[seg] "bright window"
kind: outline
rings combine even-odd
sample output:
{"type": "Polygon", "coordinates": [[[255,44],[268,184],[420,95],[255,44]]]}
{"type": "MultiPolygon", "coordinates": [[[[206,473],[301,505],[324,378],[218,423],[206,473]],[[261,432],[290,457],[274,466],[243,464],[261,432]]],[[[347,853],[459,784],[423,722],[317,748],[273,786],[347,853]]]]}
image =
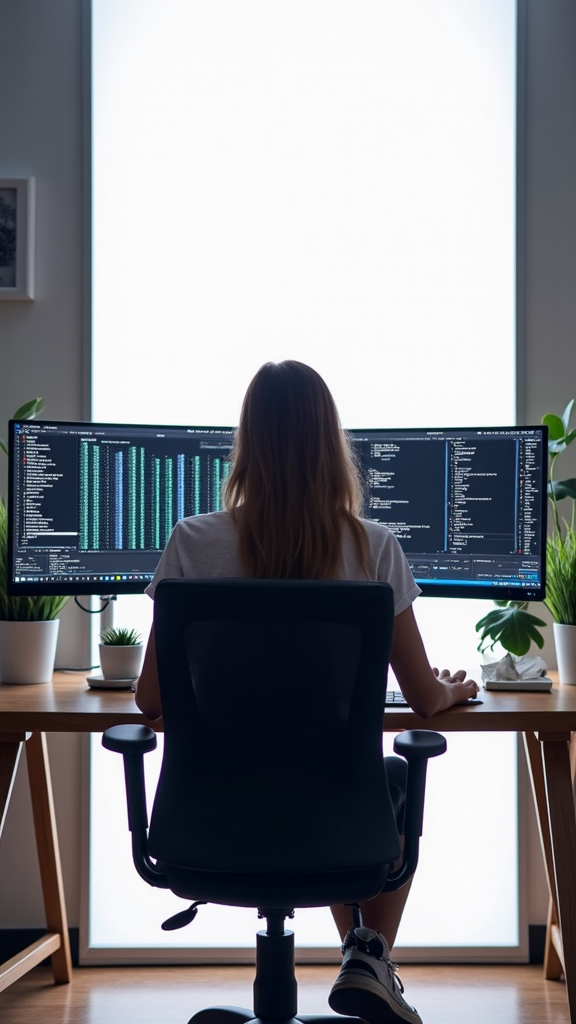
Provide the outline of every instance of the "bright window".
{"type": "MultiPolygon", "coordinates": [[[[93,0],[93,417],[98,421],[235,425],[246,384],[263,361],[293,357],[308,362],[326,376],[346,427],[500,425],[514,422],[515,356],[516,3],[512,0],[162,0],[93,0]]],[[[449,737],[449,754],[431,765],[426,829],[421,862],[400,936],[401,946],[500,950],[503,957],[519,955],[516,737],[449,737]],[[488,863],[497,848],[502,889],[475,884],[469,867],[488,863]],[[449,862],[453,905],[442,883],[449,862]]],[[[89,945],[97,950],[167,947],[158,923],[173,912],[177,898],[147,888],[130,867],[119,764],[93,742],[89,945]],[[109,871],[110,835],[114,835],[114,872],[109,871]]],[[[474,624],[487,607],[481,602],[450,602],[421,599],[416,608],[432,661],[477,672],[474,624]]],[[[190,928],[167,939],[186,947],[253,947],[254,913],[204,908],[190,928]]],[[[327,911],[298,912],[297,939],[302,946],[336,948],[336,934],[327,911]]],[[[152,602],[136,597],[118,602],[116,621],[148,629],[152,602]]]]}

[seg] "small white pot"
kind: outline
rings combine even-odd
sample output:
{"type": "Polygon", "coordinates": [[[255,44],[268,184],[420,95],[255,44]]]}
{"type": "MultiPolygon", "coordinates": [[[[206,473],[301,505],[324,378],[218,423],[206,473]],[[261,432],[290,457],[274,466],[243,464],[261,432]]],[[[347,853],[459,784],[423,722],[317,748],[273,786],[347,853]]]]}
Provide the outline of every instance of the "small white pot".
{"type": "Polygon", "coordinates": [[[50,682],[53,675],[59,626],[59,619],[45,621],[12,621],[0,620],[0,680],[6,684],[33,684],[50,682]]]}
{"type": "Polygon", "coordinates": [[[553,622],[553,629],[560,683],[567,685],[576,685],[576,625],[566,624],[562,624],[553,622]]]}
{"type": "Polygon", "coordinates": [[[142,664],[144,649],[142,644],[134,645],[112,645],[100,644],[99,647],[101,668],[104,678],[111,680],[122,680],[133,679],[139,676],[142,664]]]}

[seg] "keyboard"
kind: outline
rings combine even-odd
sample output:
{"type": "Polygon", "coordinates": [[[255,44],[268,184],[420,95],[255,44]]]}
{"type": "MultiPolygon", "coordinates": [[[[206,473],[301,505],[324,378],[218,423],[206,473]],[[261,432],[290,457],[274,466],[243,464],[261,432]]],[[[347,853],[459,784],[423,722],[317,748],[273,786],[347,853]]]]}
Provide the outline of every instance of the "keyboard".
{"type": "Polygon", "coordinates": [[[409,707],[408,703],[399,689],[388,689],[386,693],[385,706],[400,706],[409,707]]]}

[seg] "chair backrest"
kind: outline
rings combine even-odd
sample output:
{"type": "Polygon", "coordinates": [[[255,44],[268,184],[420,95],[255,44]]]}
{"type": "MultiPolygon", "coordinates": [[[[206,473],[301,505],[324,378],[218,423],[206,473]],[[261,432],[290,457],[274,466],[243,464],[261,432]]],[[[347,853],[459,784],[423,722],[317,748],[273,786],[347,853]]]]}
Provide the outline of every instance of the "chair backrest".
{"type": "Polygon", "coordinates": [[[337,872],[390,863],[399,855],[398,842],[382,757],[382,731],[387,672],[393,624],[393,595],[390,586],[380,583],[222,579],[216,580],[166,580],[157,585],[154,622],[165,735],[163,762],[151,819],[150,852],[161,861],[196,870],[232,872],[337,872]]]}

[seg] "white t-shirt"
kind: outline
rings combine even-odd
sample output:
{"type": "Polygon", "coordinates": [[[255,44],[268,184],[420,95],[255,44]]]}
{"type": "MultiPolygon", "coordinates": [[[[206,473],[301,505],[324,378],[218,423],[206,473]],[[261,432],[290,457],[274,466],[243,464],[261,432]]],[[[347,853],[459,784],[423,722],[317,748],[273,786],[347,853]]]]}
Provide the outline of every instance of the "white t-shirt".
{"type": "MultiPolygon", "coordinates": [[[[157,583],[164,578],[204,579],[209,578],[241,578],[245,575],[240,561],[237,531],[233,521],[226,510],[182,519],[175,526],[169,538],[152,580],[145,592],[152,597],[157,583]]],[[[414,579],[406,558],[396,537],[386,526],[362,519],[368,537],[369,549],[367,568],[369,580],[388,582],[394,589],[395,615],[405,610],[421,592],[414,579]]],[[[346,580],[366,580],[359,566],[353,534],[347,527],[344,532],[342,565],[339,578],[346,580]]]]}

